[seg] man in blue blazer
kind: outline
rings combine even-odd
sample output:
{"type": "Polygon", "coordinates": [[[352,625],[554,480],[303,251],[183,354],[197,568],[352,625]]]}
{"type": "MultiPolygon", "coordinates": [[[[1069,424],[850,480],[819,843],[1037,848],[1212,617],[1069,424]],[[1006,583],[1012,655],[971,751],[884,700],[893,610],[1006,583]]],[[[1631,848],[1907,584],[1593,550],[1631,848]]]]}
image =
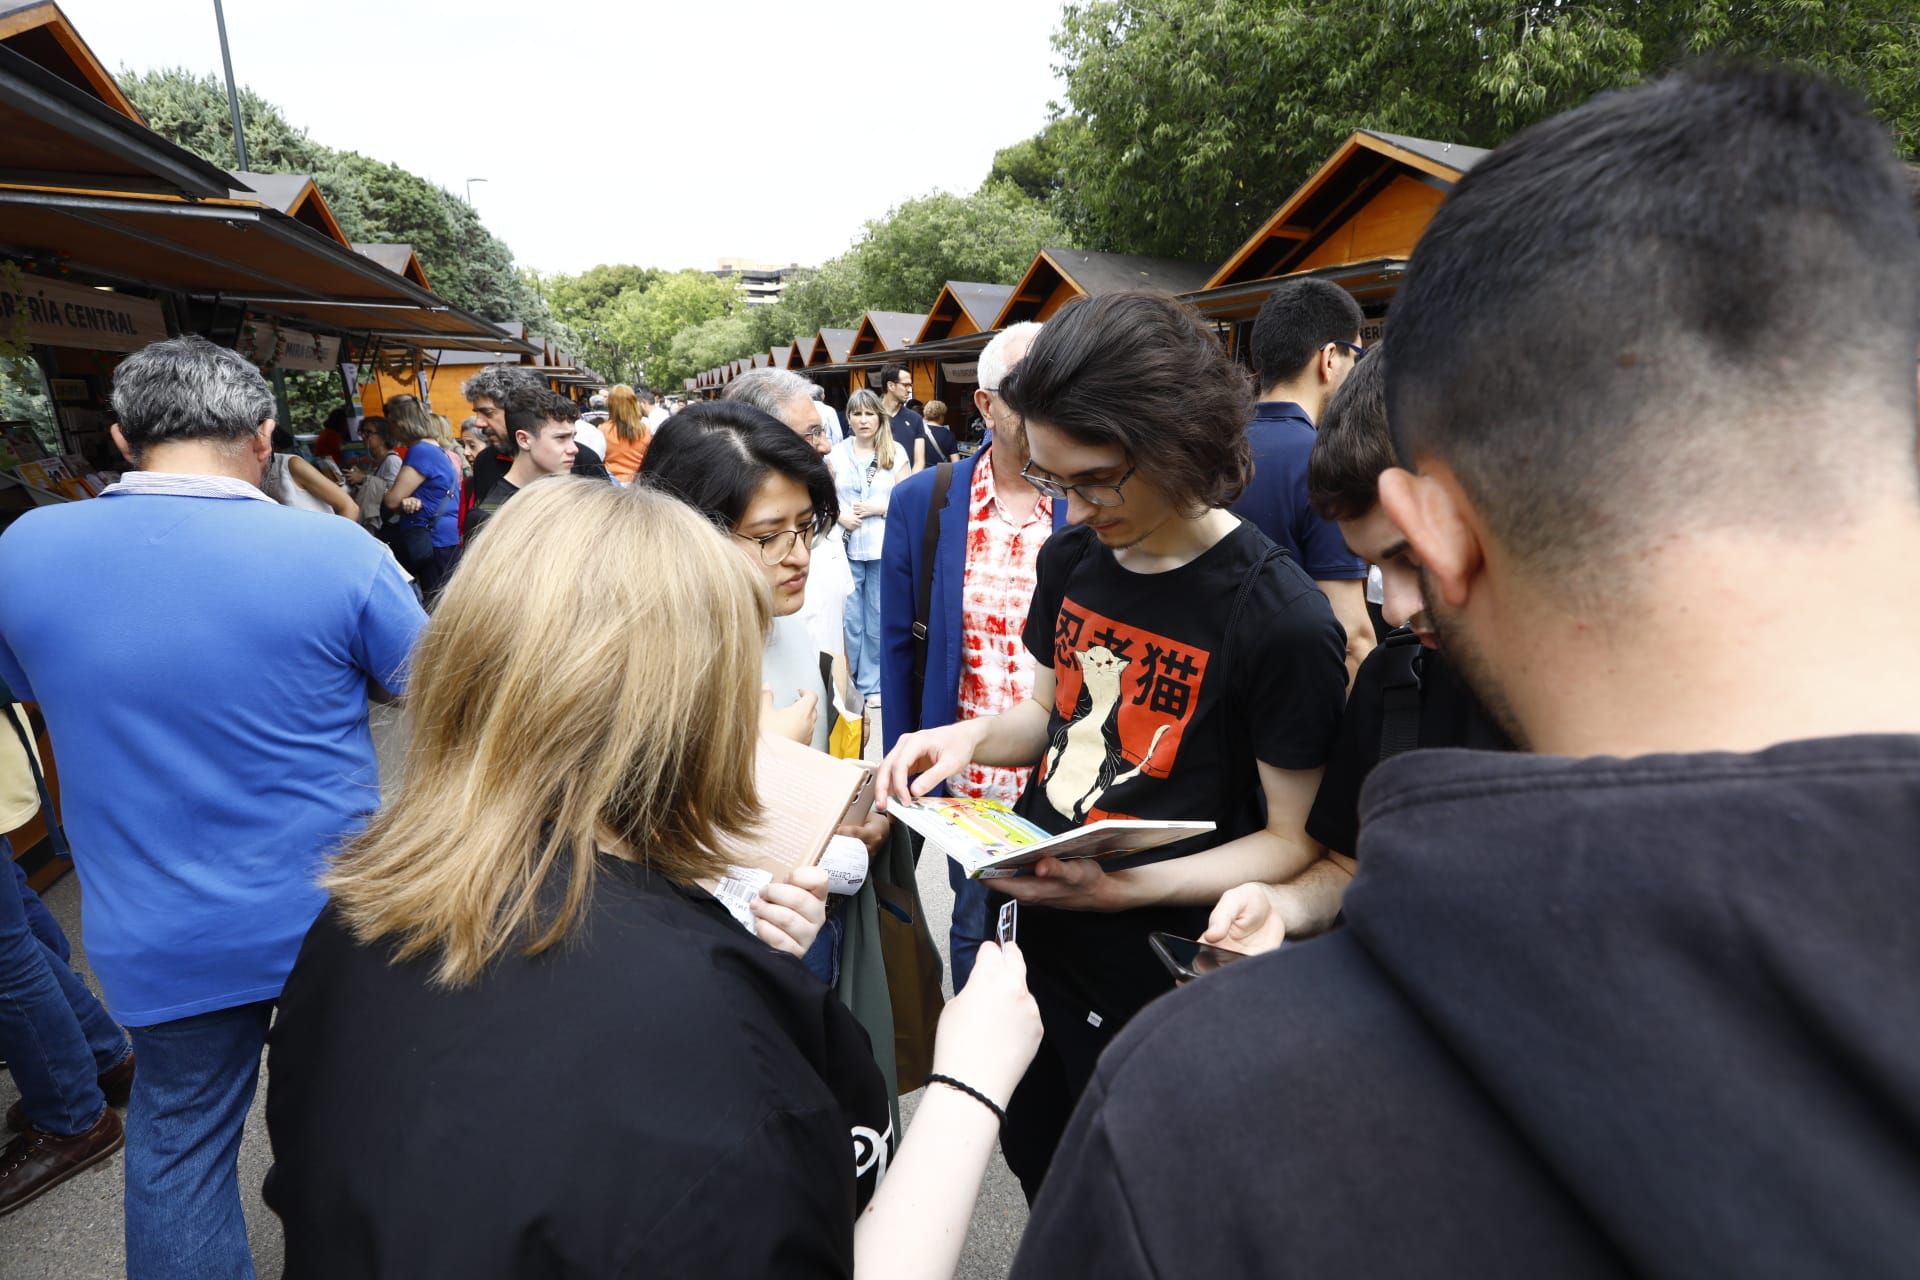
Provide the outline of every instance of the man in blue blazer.
{"type": "MultiPolygon", "coordinates": [[[[991,433],[980,454],[954,462],[942,501],[931,567],[924,686],[915,690],[915,614],[924,569],[926,536],[940,473],[932,466],[897,486],[890,504],[883,548],[881,618],[883,738],[888,751],[906,733],[1001,712],[1032,694],[1033,664],[1020,639],[1034,587],[1037,552],[1048,535],[1065,523],[1066,504],[1043,498],[1020,475],[1028,459],[1024,426],[998,396],[1000,382],[1025,354],[1041,326],[1030,322],[1011,327],[994,338],[980,356],[975,404],[991,433]]],[[[948,865],[955,896],[950,939],[954,989],[963,987],[988,928],[987,889],[948,865]]],[[[951,792],[1014,802],[1030,770],[970,767],[947,784],[951,792]]]]}

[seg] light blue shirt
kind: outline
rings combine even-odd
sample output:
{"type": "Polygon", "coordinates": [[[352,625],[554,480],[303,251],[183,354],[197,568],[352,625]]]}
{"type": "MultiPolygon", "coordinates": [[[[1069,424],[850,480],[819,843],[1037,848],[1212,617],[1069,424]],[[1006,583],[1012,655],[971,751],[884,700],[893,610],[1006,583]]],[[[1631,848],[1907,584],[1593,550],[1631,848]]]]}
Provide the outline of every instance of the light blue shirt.
{"type": "MultiPolygon", "coordinates": [[[[834,447],[827,457],[843,515],[850,512],[855,502],[889,500],[894,486],[907,475],[911,463],[896,446],[896,466],[891,470],[873,464],[875,458],[859,459],[854,454],[855,440],[850,437],[834,447]]],[[[885,516],[868,516],[858,528],[846,534],[846,552],[848,560],[871,561],[881,559],[884,540],[885,516]]]]}
{"type": "Polygon", "coordinates": [[[314,881],[325,858],[358,831],[380,799],[366,688],[369,678],[398,693],[424,615],[386,548],[353,521],[278,506],[239,481],[143,475],[96,499],[29,511],[0,537],[0,673],[19,698],[41,704],[59,767],[63,813],[83,891],[83,927],[89,961],[119,1022],[144,1026],[277,997],[323,895],[314,881]]]}

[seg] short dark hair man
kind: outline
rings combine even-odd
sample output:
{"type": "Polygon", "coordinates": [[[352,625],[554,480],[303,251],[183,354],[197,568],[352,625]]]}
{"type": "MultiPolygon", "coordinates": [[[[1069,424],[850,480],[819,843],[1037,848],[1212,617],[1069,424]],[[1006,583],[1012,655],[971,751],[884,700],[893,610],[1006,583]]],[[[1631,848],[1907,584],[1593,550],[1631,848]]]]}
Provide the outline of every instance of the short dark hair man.
{"type": "Polygon", "coordinates": [[[504,404],[509,394],[517,389],[545,391],[545,387],[535,375],[510,365],[492,365],[463,383],[462,396],[473,406],[474,414],[494,447],[482,451],[474,461],[470,489],[472,506],[484,501],[493,486],[511,467],[514,454],[510,447],[511,435],[506,425],[504,404]]]}
{"type": "Polygon", "coordinates": [[[1920,555],[1920,484],[1914,446],[1920,243],[1887,131],[1853,98],[1794,74],[1720,68],[1607,95],[1514,137],[1474,168],[1435,213],[1395,305],[1386,395],[1399,458],[1379,494],[1423,574],[1425,602],[1449,654],[1492,712],[1534,753],[1413,752],[1382,764],[1366,787],[1360,865],[1339,932],[1211,975],[1141,1018],[1103,1060],[1015,1266],[1015,1276],[1229,1274],[1271,1254],[1302,1275],[1906,1275],[1914,1265],[1920,1158],[1920,971],[1913,942],[1920,897],[1912,837],[1920,802],[1920,671],[1857,641],[1920,626],[1908,579],[1920,555]],[[1703,616],[1726,633],[1702,643],[1703,616]]]}
{"type": "Polygon", "coordinates": [[[1022,642],[1036,661],[1033,697],[1000,714],[902,736],[881,766],[884,795],[924,794],[968,764],[1037,765],[1018,807],[1031,821],[1056,834],[1109,817],[1215,821],[1217,831],[1105,867],[1091,859],[1041,861],[1037,875],[996,880],[992,887],[1022,902],[1018,933],[1046,1036],[1010,1107],[1002,1148],[1031,1199],[1037,1194],[1068,1114],[1115,1030],[1173,983],[1148,949],[1153,930],[1195,937],[1220,894],[1249,879],[1280,883],[1300,873],[1320,855],[1302,827],[1337,727],[1346,683],[1343,640],[1328,603],[1299,568],[1258,530],[1226,509],[1245,483],[1250,387],[1195,312],[1163,294],[1115,293],[1074,302],[1048,321],[1024,359],[1000,385],[1000,397],[1025,425],[1029,481],[1066,508],[1069,525],[1042,548],[1022,642]]]}
{"type": "Polygon", "coordinates": [[[883,405],[890,416],[893,435],[909,459],[914,460],[915,470],[955,458],[958,454],[957,440],[948,428],[927,424],[919,412],[909,404],[915,398],[911,371],[899,364],[889,364],[881,369],[883,405]]]}
{"type": "MultiPolygon", "coordinates": [[[[134,467],[96,499],[27,511],[0,536],[0,677],[18,699],[39,703],[59,754],[62,815],[84,884],[87,955],[114,1017],[129,1028],[138,1060],[126,1128],[125,1235],[129,1275],[244,1275],[252,1270],[235,1161],[273,1010],[304,936],[326,899],[316,880],[325,860],[356,834],[379,801],[378,768],[368,722],[369,685],[402,692],[412,647],[426,619],[391,554],[354,522],[279,507],[259,489],[271,449],[273,394],[257,369],[237,353],[191,336],[157,342],[123,360],[113,374],[114,441],[134,467]],[[73,583],[99,594],[74,607],[73,583]]],[[[30,1191],[28,1172],[48,1151],[28,1137],[1,1162],[9,1190],[30,1191]]]]}
{"type": "Polygon", "coordinates": [[[1347,549],[1333,523],[1319,516],[1308,503],[1306,475],[1317,423],[1333,393],[1358,364],[1363,313],[1351,294],[1329,281],[1309,278],[1282,283],[1265,300],[1251,329],[1250,352],[1260,396],[1248,434],[1254,457],[1254,477],[1232,508],[1288,550],[1329,599],[1348,636],[1347,665],[1352,672],[1371,649],[1375,638],[1365,596],[1367,563],[1347,549]]]}
{"type": "Polygon", "coordinates": [[[501,405],[512,451],[511,466],[490,490],[486,499],[476,504],[468,516],[467,537],[472,539],[498,509],[526,486],[546,476],[570,474],[576,456],[575,423],[580,410],[570,399],[537,386],[508,389],[501,405]]]}

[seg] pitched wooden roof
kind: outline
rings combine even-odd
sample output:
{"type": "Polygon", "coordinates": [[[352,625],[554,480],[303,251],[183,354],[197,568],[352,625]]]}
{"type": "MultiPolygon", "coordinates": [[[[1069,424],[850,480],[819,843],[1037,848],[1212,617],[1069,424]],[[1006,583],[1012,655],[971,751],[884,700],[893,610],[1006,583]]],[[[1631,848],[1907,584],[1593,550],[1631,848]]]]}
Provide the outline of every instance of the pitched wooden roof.
{"type": "Polygon", "coordinates": [[[848,359],[868,354],[889,353],[899,351],[911,345],[927,319],[927,315],[884,311],[868,311],[863,317],[849,348],[848,359]]]}

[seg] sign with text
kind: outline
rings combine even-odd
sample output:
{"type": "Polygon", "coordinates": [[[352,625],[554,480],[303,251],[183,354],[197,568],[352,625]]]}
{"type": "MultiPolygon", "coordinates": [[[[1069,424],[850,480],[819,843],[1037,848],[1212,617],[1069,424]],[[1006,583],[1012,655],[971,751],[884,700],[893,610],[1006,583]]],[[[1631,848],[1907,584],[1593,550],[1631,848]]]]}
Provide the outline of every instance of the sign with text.
{"type": "Polygon", "coordinates": [[[254,363],[268,370],[325,370],[337,366],[340,338],[321,336],[256,318],[247,320],[235,348],[254,363]]]}
{"type": "Polygon", "coordinates": [[[967,361],[965,362],[944,362],[940,365],[943,376],[950,381],[971,384],[978,382],[978,361],[967,361]]]}
{"type": "Polygon", "coordinates": [[[24,340],[31,344],[77,349],[131,352],[168,337],[164,308],[157,301],[69,282],[23,274],[18,290],[0,289],[0,325],[12,332],[24,314],[24,340]]]}

